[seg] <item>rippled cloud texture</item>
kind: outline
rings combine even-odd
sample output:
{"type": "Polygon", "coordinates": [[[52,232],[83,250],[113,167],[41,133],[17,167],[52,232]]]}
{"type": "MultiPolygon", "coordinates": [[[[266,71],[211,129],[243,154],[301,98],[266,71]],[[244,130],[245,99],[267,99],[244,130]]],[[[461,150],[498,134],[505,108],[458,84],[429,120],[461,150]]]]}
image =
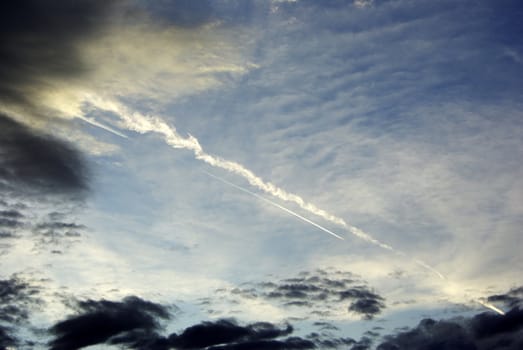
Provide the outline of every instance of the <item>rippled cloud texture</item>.
{"type": "Polygon", "coordinates": [[[519,349],[523,347],[521,226],[523,215],[523,75],[522,6],[518,1],[302,0],[180,1],[176,0],[49,1],[25,0],[0,4],[0,349],[361,349],[519,349]]]}

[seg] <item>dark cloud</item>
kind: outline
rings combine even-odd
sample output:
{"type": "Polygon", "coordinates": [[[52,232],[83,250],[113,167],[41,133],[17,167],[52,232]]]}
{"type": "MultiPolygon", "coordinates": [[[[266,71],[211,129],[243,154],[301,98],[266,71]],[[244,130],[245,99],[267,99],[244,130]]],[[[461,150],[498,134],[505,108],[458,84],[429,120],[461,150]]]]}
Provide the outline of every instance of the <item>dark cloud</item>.
{"type": "Polygon", "coordinates": [[[23,226],[23,221],[24,215],[18,210],[10,208],[9,204],[2,200],[2,205],[8,208],[7,210],[0,210],[0,238],[11,238],[15,237],[15,233],[16,229],[23,226]]]}
{"type": "MultiPolygon", "coordinates": [[[[88,228],[84,225],[65,221],[72,214],[71,210],[74,210],[74,205],[71,209],[65,208],[68,212],[58,212],[54,211],[47,215],[41,216],[36,212],[41,211],[41,208],[37,209],[32,213],[33,209],[27,206],[23,209],[29,213],[27,215],[18,210],[12,209],[20,206],[16,205],[7,205],[8,210],[0,210],[0,239],[3,239],[6,244],[0,245],[0,254],[8,252],[11,247],[15,243],[14,239],[27,236],[33,241],[33,252],[49,251],[54,254],[58,254],[67,249],[74,244],[80,241],[80,238],[88,228]],[[38,214],[39,218],[35,217],[38,214]]],[[[61,203],[51,202],[49,204],[55,210],[61,203]]],[[[71,205],[65,202],[66,206],[71,205]]],[[[14,197],[18,192],[13,194],[14,197]]]]}
{"type": "MultiPolygon", "coordinates": [[[[57,243],[60,237],[78,233],[71,228],[66,233],[64,227],[35,227],[30,215],[24,219],[21,212],[15,212],[15,207],[23,207],[34,213],[41,212],[41,207],[34,211],[34,201],[51,204],[55,208],[64,203],[78,203],[87,193],[89,185],[89,173],[87,165],[80,152],[68,143],[29,128],[10,118],[15,114],[26,122],[57,117],[42,102],[41,93],[51,91],[90,72],[80,54],[80,49],[87,41],[99,37],[108,23],[108,16],[120,1],[92,1],[88,0],[58,1],[21,0],[0,2],[0,132],[0,197],[4,206],[11,207],[0,212],[0,238],[9,239],[19,237],[21,232],[33,232],[37,238],[35,244],[57,243]],[[19,202],[15,206],[13,199],[19,202]]],[[[8,249],[10,245],[3,245],[2,249],[8,249]]]]}
{"type": "Polygon", "coordinates": [[[18,344],[18,340],[13,334],[17,328],[28,323],[30,312],[36,308],[42,303],[38,296],[40,290],[29,283],[16,276],[12,276],[8,279],[0,280],[0,348],[10,346],[14,346],[18,344]]]}
{"type": "MultiPolygon", "coordinates": [[[[68,143],[35,131],[5,116],[0,115],[0,197],[5,208],[0,211],[0,238],[5,239],[17,238],[28,232],[32,232],[35,239],[35,246],[40,247],[46,245],[72,241],[72,237],[78,237],[85,226],[65,221],[67,214],[63,215],[59,220],[51,215],[47,218],[35,221],[35,216],[41,216],[43,204],[52,207],[51,214],[56,213],[57,208],[64,209],[66,206],[69,213],[77,206],[81,204],[89,189],[89,169],[86,162],[81,153],[68,143]]],[[[8,249],[9,245],[2,248],[8,249]]]]}
{"type": "Polygon", "coordinates": [[[87,228],[85,225],[79,224],[72,222],[52,221],[54,215],[48,215],[46,219],[49,220],[36,224],[32,230],[35,244],[35,249],[39,250],[51,247],[55,248],[54,253],[59,253],[62,251],[55,249],[58,247],[67,248],[79,240],[78,239],[87,228]]]}
{"type": "Polygon", "coordinates": [[[186,349],[190,349],[208,347],[214,345],[235,342],[249,342],[270,339],[290,334],[293,330],[290,325],[283,329],[278,328],[269,323],[256,323],[245,326],[240,326],[231,320],[220,320],[215,322],[207,322],[187,328],[179,336],[173,335],[169,337],[172,345],[177,348],[186,349]]]}
{"type": "Polygon", "coordinates": [[[16,210],[3,210],[1,211],[0,212],[0,217],[5,218],[16,219],[23,218],[24,216],[22,213],[16,210]]]}
{"type": "Polygon", "coordinates": [[[320,334],[315,332],[307,335],[307,339],[311,340],[316,344],[322,349],[336,349],[341,347],[346,348],[357,343],[355,339],[349,338],[342,338],[344,337],[337,338],[333,336],[330,332],[320,334]]]}
{"type": "MultiPolygon", "coordinates": [[[[77,310],[78,314],[56,324],[50,330],[55,337],[49,344],[51,350],[70,349],[77,349],[97,344],[113,345],[129,349],[154,350],[183,349],[229,350],[298,349],[336,349],[367,350],[375,347],[374,342],[379,336],[380,327],[375,327],[357,340],[339,335],[339,329],[326,322],[316,322],[313,324],[321,330],[302,337],[293,335],[295,329],[289,324],[281,326],[266,322],[242,324],[233,319],[221,319],[214,321],[205,321],[186,328],[180,332],[167,335],[161,335],[160,321],[170,319],[168,308],[136,297],[129,297],[120,302],[102,300],[98,301],[90,300],[79,302],[74,306],[77,310]]],[[[462,317],[453,319],[436,321],[431,319],[422,320],[417,327],[400,331],[396,334],[383,337],[377,349],[382,350],[436,349],[471,350],[502,349],[511,350],[520,349],[523,344],[523,310],[515,307],[504,316],[488,312],[479,314],[469,318],[462,317]]],[[[20,291],[29,288],[26,284],[14,280],[6,284],[6,295],[21,295],[20,291]]],[[[2,327],[0,335],[5,334],[5,344],[14,341],[9,328],[2,327]]],[[[283,282],[303,283],[303,281],[281,280],[282,285],[290,285],[283,282]]],[[[321,278],[312,280],[316,283],[321,283],[321,278]]],[[[279,284],[274,282],[271,288],[276,288],[279,284]]]]}
{"type": "Polygon", "coordinates": [[[131,332],[123,336],[115,337],[110,340],[110,344],[123,345],[133,349],[193,349],[224,350],[289,349],[311,349],[317,347],[313,341],[297,337],[280,338],[290,335],[294,329],[289,325],[282,328],[267,322],[254,323],[243,326],[238,324],[235,320],[227,319],[223,319],[212,322],[204,322],[188,327],[179,334],[174,333],[164,338],[153,332],[145,332],[141,330],[131,332]]]}
{"type": "Polygon", "coordinates": [[[83,229],[86,227],[83,225],[74,223],[56,222],[46,222],[37,225],[37,228],[43,230],[74,230],[83,229]]]}
{"type": "Polygon", "coordinates": [[[371,319],[375,315],[380,313],[385,306],[382,302],[383,299],[380,296],[375,298],[364,298],[358,299],[352,303],[349,307],[349,311],[352,311],[361,314],[365,315],[366,319],[371,319]]]}
{"type": "MultiPolygon", "coordinates": [[[[482,313],[473,317],[470,323],[474,336],[479,339],[483,339],[504,333],[514,333],[523,330],[523,309],[519,308],[513,308],[504,315],[500,315],[491,313],[482,313]]],[[[523,341],[523,333],[520,333],[520,340],[523,341]]]]}
{"type": "Polygon", "coordinates": [[[443,320],[437,321],[430,319],[423,319],[416,328],[390,336],[386,336],[386,341],[379,345],[377,349],[382,350],[438,349],[445,350],[476,350],[497,349],[514,350],[523,348],[523,310],[519,308],[513,308],[504,315],[495,314],[490,312],[481,313],[471,318],[459,318],[451,320],[443,320]]]}
{"type": "Polygon", "coordinates": [[[141,331],[152,334],[159,328],[159,319],[169,319],[169,313],[166,307],[135,297],[129,297],[120,302],[116,302],[103,300],[99,301],[89,300],[78,303],[79,314],[58,323],[51,327],[50,332],[56,337],[49,344],[52,350],[76,349],[91,345],[105,343],[115,336],[125,336],[126,332],[141,331]]]}
{"type": "Polygon", "coordinates": [[[321,331],[322,330],[339,330],[339,328],[332,324],[328,322],[320,321],[322,322],[314,322],[313,325],[319,327],[321,331]]]}
{"type": "Polygon", "coordinates": [[[38,296],[39,290],[27,282],[16,276],[13,276],[8,279],[0,280],[0,321],[12,324],[19,324],[28,320],[29,314],[29,308],[35,307],[39,302],[38,296]]]}
{"type": "Polygon", "coordinates": [[[16,236],[11,232],[0,231],[0,239],[4,239],[15,238],[16,236]]]}
{"type": "Polygon", "coordinates": [[[350,350],[367,350],[371,348],[373,342],[371,341],[373,340],[367,337],[363,337],[351,347],[350,350]]]}
{"type": "Polygon", "coordinates": [[[0,114],[0,186],[5,194],[23,194],[27,195],[32,194],[82,194],[88,189],[88,169],[82,156],[75,148],[68,144],[55,138],[38,133],[0,114]]]}
{"type": "Polygon", "coordinates": [[[16,339],[9,335],[10,331],[10,329],[6,327],[0,326],[0,350],[4,350],[8,347],[12,347],[16,345],[17,345],[17,343],[16,339]]]}
{"type": "Polygon", "coordinates": [[[519,305],[523,305],[523,286],[515,288],[504,294],[495,295],[488,297],[488,302],[495,303],[500,302],[506,305],[507,307],[512,308],[519,305]]]}
{"type": "Polygon", "coordinates": [[[21,222],[17,220],[4,218],[0,218],[0,227],[5,228],[16,228],[21,226],[22,224],[21,222]]]}
{"type": "Polygon", "coordinates": [[[107,15],[115,5],[116,1],[94,1],[84,0],[66,1],[52,0],[48,1],[30,0],[0,1],[0,71],[0,101],[8,105],[14,105],[20,107],[34,115],[45,116],[35,96],[38,91],[49,88],[50,81],[61,81],[84,74],[87,70],[78,50],[81,43],[96,35],[104,25],[107,15]]]}
{"type": "Polygon", "coordinates": [[[384,298],[356,279],[354,275],[348,272],[319,270],[314,272],[301,273],[296,277],[276,281],[245,284],[246,288],[235,288],[228,291],[222,290],[216,291],[222,294],[228,293],[235,300],[239,298],[254,299],[259,298],[277,302],[283,306],[307,309],[311,315],[329,316],[332,312],[336,312],[341,308],[345,308],[349,311],[360,314],[366,319],[371,319],[385,308],[384,298]]]}
{"type": "Polygon", "coordinates": [[[136,330],[132,330],[121,335],[116,336],[111,338],[107,343],[114,345],[125,345],[127,349],[158,350],[166,350],[172,348],[170,344],[169,339],[162,336],[156,332],[148,330],[138,329],[136,330]]]}
{"type": "Polygon", "coordinates": [[[254,323],[243,326],[238,324],[235,320],[227,319],[222,319],[212,322],[204,322],[188,327],[179,334],[173,333],[168,336],[161,336],[153,329],[134,329],[106,340],[108,344],[121,345],[131,349],[146,349],[153,350],[176,349],[238,350],[273,349],[311,349],[317,346],[310,340],[294,337],[276,339],[290,335],[294,329],[289,325],[282,328],[267,322],[254,323]]]}

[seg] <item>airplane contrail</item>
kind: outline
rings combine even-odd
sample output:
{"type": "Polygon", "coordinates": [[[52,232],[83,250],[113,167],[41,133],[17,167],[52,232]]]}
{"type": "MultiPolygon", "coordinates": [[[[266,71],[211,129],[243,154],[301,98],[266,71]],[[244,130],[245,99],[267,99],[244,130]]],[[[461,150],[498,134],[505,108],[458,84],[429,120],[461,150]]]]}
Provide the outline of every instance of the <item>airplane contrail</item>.
{"type": "Polygon", "coordinates": [[[92,118],[90,118],[83,116],[78,116],[78,118],[90,124],[110,132],[114,134],[123,138],[128,138],[128,136],[114,129],[99,122],[92,118]]]}
{"type": "Polygon", "coordinates": [[[106,100],[94,95],[86,95],[87,101],[98,108],[115,113],[120,117],[122,123],[122,127],[140,133],[155,132],[163,135],[165,142],[174,148],[179,148],[193,151],[195,158],[204,162],[214,167],[221,168],[238,175],[245,179],[253,186],[264,192],[284,201],[295,203],[301,208],[328,221],[341,226],[357,237],[387,250],[395,250],[390,246],[381,242],[358,228],[348,224],[341,218],[335,216],[309,202],[297,195],[289,192],[275,185],[270,182],[266,182],[241,164],[208,154],[203,149],[196,138],[190,134],[185,138],[178,134],[177,130],[158,117],[147,116],[135,111],[131,111],[121,104],[115,101],[106,100]]]}
{"type": "Polygon", "coordinates": [[[277,203],[259,195],[249,190],[228,181],[220,177],[210,173],[204,171],[204,173],[222,182],[239,190],[249,194],[265,202],[285,211],[286,212],[308,223],[331,235],[341,240],[345,239],[328,229],[312,221],[281,205],[277,203]]]}
{"type": "Polygon", "coordinates": [[[481,299],[477,299],[476,301],[480,304],[496,312],[501,315],[505,315],[505,312],[493,305],[481,299]]]}
{"type": "MultiPolygon", "coordinates": [[[[221,168],[244,178],[253,186],[284,201],[292,202],[310,213],[341,226],[357,237],[382,248],[403,256],[408,256],[404,252],[394,249],[390,246],[374,238],[370,235],[357,227],[350,225],[342,219],[333,215],[311,203],[307,202],[297,195],[289,192],[269,182],[264,181],[250,170],[238,163],[213,156],[205,152],[195,137],[189,134],[187,139],[178,134],[177,130],[158,117],[147,116],[135,111],[131,112],[123,105],[115,101],[110,101],[95,95],[86,95],[86,100],[98,108],[113,112],[119,116],[124,128],[140,133],[155,132],[163,135],[165,142],[173,148],[187,149],[193,151],[195,158],[215,167],[221,168]]],[[[223,182],[270,204],[304,221],[339,239],[344,240],[341,236],[279,204],[248,190],[209,173],[207,174],[223,182]]],[[[443,274],[421,260],[410,257],[415,263],[436,275],[441,279],[445,280],[443,274]]],[[[503,311],[488,303],[478,299],[480,304],[500,314],[504,315],[503,311]]],[[[92,123],[127,139],[127,136],[104,126],[92,123]]]]}

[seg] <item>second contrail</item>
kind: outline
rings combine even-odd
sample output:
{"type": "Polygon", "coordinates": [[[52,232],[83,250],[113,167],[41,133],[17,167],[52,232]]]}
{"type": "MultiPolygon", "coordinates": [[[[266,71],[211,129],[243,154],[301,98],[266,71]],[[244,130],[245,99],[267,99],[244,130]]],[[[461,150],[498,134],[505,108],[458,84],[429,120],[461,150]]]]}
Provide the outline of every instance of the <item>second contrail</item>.
{"type": "MultiPolygon", "coordinates": [[[[341,240],[345,239],[328,229],[308,219],[285,207],[277,203],[255,193],[247,189],[235,184],[228,181],[218,176],[205,171],[202,171],[207,175],[221,182],[239,190],[265,202],[282,210],[300,219],[305,222],[310,224],[327,233],[341,240]]],[[[505,315],[504,311],[489,303],[480,298],[474,299],[474,301],[487,308],[501,315],[505,315]]],[[[447,280],[441,273],[429,265],[418,259],[412,259],[415,263],[433,272],[439,277],[444,280],[447,280]]],[[[407,255],[400,251],[394,251],[400,255],[405,256],[407,255]]]]}
{"type": "Polygon", "coordinates": [[[237,189],[253,196],[265,202],[285,211],[286,212],[302,220],[303,221],[308,223],[329,234],[341,240],[345,239],[328,229],[310,220],[287,208],[277,203],[259,195],[249,190],[228,181],[220,177],[204,171],[205,174],[218,180],[221,182],[233,187],[237,189]]]}

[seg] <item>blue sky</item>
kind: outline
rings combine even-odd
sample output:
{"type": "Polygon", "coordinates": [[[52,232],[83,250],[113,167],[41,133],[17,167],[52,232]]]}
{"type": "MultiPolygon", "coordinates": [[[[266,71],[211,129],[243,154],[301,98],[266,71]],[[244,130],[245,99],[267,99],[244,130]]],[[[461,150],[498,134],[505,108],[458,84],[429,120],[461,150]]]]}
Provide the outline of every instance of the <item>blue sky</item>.
{"type": "MultiPolygon", "coordinates": [[[[522,6],[516,1],[274,1],[121,1],[104,4],[91,2],[9,5],[2,12],[21,20],[5,19],[0,111],[3,128],[1,191],[1,279],[14,290],[35,289],[42,307],[34,307],[17,323],[2,318],[1,346],[60,348],[66,334],[53,326],[105,308],[130,308],[159,318],[165,337],[195,324],[233,318],[241,325],[264,322],[279,326],[292,323],[294,335],[318,348],[328,348],[323,338],[355,340],[329,344],[333,348],[375,349],[392,340],[408,349],[399,327],[416,327],[422,319],[451,320],[462,315],[462,325],[488,312],[489,317],[501,317],[494,309],[519,312],[509,297],[520,298],[523,197],[523,77],[522,6]],[[174,316],[169,318],[128,296],[167,307],[174,316]]],[[[108,348],[112,338],[90,344],[94,348],[108,348]]],[[[478,350],[489,344],[470,338],[478,350]]],[[[181,340],[172,341],[171,348],[183,348],[181,340]]],[[[297,344],[278,337],[289,349],[297,344]]]]}

